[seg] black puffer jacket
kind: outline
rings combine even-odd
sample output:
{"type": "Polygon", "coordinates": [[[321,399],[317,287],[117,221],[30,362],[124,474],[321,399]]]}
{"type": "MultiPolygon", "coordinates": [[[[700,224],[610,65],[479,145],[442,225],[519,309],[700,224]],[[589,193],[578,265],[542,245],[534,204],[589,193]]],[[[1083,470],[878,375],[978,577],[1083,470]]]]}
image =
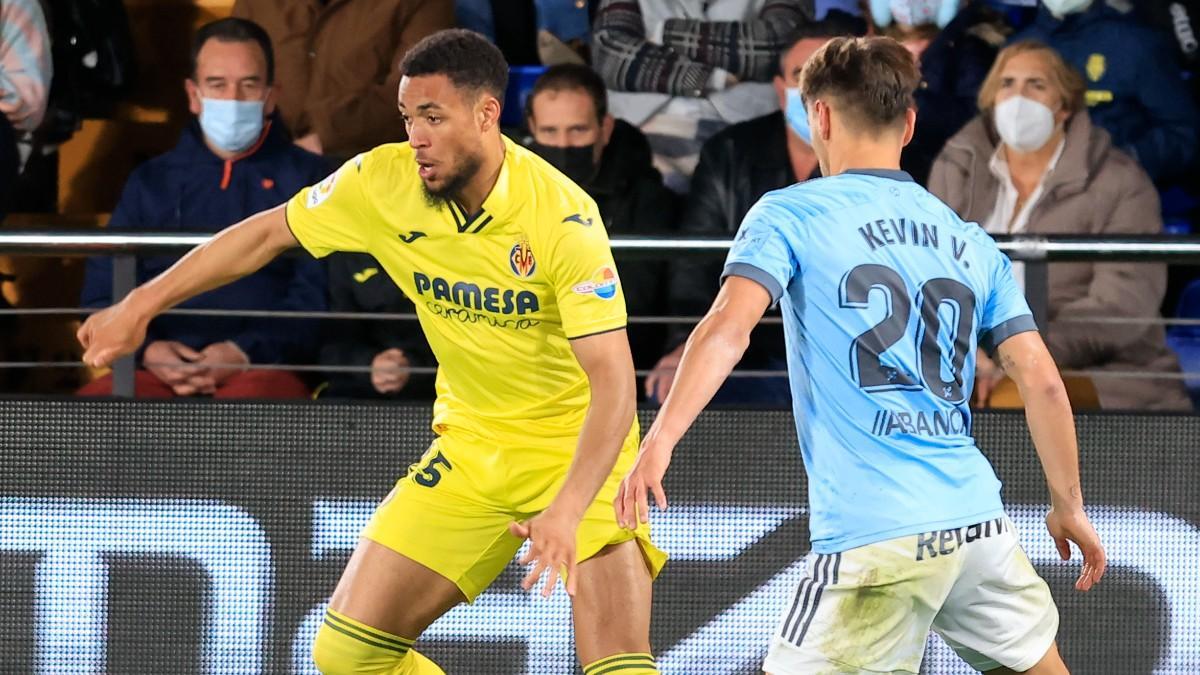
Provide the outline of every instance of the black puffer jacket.
{"type": "MultiPolygon", "coordinates": [[[[797,182],[787,150],[786,122],[781,111],[729,126],[709,139],[703,147],[698,165],[692,179],[690,195],[680,222],[680,235],[692,237],[730,237],[737,232],[744,216],[763,194],[797,182]]],[[[679,259],[672,264],[670,288],[671,309],[676,315],[701,316],[707,312],[717,294],[723,258],[689,258],[679,259]]],[[[740,367],[763,368],[771,357],[783,358],[785,352],[782,331],[778,325],[759,325],[740,367]]],[[[681,326],[671,331],[665,351],[669,351],[685,341],[692,327],[681,326]]]]}

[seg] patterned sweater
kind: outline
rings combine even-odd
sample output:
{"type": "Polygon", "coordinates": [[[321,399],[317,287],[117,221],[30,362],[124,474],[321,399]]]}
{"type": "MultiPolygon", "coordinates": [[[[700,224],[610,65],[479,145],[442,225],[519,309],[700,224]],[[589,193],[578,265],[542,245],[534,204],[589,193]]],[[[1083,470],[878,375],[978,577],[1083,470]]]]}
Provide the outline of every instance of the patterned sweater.
{"type": "Polygon", "coordinates": [[[33,131],[40,125],[45,114],[52,73],[51,55],[46,20],[38,0],[3,0],[0,4],[0,104],[7,108],[15,106],[15,110],[6,112],[16,129],[24,131],[33,131]]]}
{"type": "Polygon", "coordinates": [[[713,17],[717,8],[744,14],[756,0],[719,0],[713,3],[693,0],[601,0],[593,26],[593,60],[596,68],[611,89],[621,91],[648,92],[697,97],[724,86],[724,74],[729,74],[741,81],[769,82],[778,70],[777,59],[793,29],[803,21],[811,20],[812,2],[801,0],[762,0],[756,19],[748,20],[721,20],[713,17]],[[652,16],[672,16],[653,28],[648,27],[642,11],[652,16]]]}

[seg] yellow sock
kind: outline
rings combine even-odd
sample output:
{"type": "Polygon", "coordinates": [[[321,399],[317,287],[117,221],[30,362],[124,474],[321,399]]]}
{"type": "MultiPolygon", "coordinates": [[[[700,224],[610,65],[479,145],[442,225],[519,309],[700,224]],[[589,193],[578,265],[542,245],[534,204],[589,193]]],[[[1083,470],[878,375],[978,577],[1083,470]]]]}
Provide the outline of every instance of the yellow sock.
{"type": "Polygon", "coordinates": [[[624,653],[609,656],[584,666],[584,675],[659,675],[653,655],[647,653],[624,653]]]}
{"type": "Polygon", "coordinates": [[[324,621],[318,632],[313,648],[313,657],[318,669],[326,675],[445,675],[444,671],[427,658],[412,649],[414,640],[394,635],[368,626],[332,610],[328,610],[324,621]]]}

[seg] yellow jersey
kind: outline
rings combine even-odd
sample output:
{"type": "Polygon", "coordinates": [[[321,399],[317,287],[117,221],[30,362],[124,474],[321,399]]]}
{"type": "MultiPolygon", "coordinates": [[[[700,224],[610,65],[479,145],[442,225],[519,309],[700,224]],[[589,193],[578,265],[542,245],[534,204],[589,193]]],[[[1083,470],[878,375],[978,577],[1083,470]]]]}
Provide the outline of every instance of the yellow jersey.
{"type": "MultiPolygon", "coordinates": [[[[437,434],[459,427],[486,438],[564,441],[579,434],[590,398],[589,383],[567,340],[624,328],[627,321],[624,298],[604,226],[594,202],[585,192],[535,154],[504,137],[505,155],[497,182],[478,213],[468,214],[453,201],[428,201],[409,144],[386,144],[353,158],[325,180],[296,194],[286,205],[286,220],[298,242],[317,258],[335,251],[364,252],[373,255],[415,306],[422,328],[439,364],[433,426],[437,434]]],[[[630,434],[636,438],[635,419],[630,434]]]]}

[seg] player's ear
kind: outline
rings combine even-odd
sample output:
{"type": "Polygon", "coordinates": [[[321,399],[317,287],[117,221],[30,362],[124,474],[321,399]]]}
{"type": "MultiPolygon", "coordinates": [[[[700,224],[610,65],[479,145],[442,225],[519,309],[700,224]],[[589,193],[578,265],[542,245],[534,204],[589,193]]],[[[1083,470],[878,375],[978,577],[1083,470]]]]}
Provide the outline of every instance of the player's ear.
{"type": "Polygon", "coordinates": [[[829,139],[832,125],[831,120],[831,109],[824,100],[818,99],[813,105],[813,109],[816,123],[813,127],[824,141],[829,139]]]}
{"type": "Polygon", "coordinates": [[[907,146],[914,136],[915,130],[915,124],[917,112],[915,108],[909,108],[906,110],[905,117],[905,125],[904,134],[902,140],[902,146],[907,146]]]}
{"type": "Polygon", "coordinates": [[[500,101],[495,97],[489,94],[484,94],[481,98],[480,104],[477,107],[477,121],[481,131],[487,131],[496,126],[498,126],[502,107],[500,101]]]}

